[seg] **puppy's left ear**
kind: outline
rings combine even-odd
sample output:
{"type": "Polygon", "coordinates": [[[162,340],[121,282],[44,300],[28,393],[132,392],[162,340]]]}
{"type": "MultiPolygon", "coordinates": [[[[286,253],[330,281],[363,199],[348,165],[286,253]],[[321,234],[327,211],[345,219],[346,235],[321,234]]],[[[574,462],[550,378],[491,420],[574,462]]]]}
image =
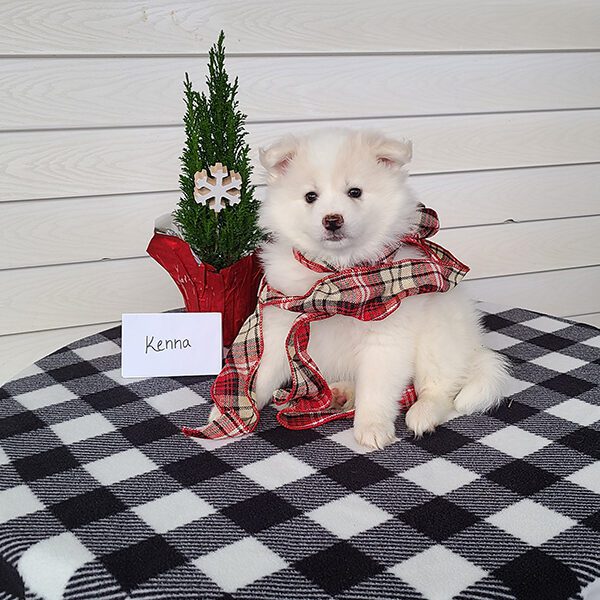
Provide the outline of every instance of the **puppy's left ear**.
{"type": "Polygon", "coordinates": [[[377,162],[388,168],[399,169],[403,167],[411,161],[412,157],[412,142],[409,140],[396,140],[384,137],[376,147],[376,152],[377,162]]]}
{"type": "Polygon", "coordinates": [[[298,141],[293,135],[287,135],[269,147],[259,149],[259,158],[262,165],[266,170],[270,178],[273,179],[285,173],[295,156],[297,151],[298,141]]]}

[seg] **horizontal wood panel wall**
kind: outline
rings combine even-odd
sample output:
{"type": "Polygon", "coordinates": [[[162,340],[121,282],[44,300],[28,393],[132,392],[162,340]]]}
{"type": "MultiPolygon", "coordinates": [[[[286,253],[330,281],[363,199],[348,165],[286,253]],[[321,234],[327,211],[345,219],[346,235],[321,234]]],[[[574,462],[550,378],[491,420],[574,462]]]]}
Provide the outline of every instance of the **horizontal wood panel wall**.
{"type": "MultiPolygon", "coordinates": [[[[179,161],[183,139],[183,128],[178,126],[134,128],[16,132],[0,132],[0,144],[6,171],[0,186],[0,198],[9,201],[42,198],[171,190],[177,185],[179,161]]],[[[381,129],[394,136],[412,138],[415,148],[411,171],[416,174],[528,167],[546,165],[600,162],[600,109],[586,110],[397,118],[359,119],[334,121],[335,125],[381,129]]],[[[316,124],[295,121],[248,125],[249,143],[255,148],[268,144],[285,132],[305,132],[316,124]]],[[[319,121],[319,126],[333,122],[319,121]]],[[[258,173],[254,182],[261,181],[258,173]]]]}
{"type": "MultiPolygon", "coordinates": [[[[521,306],[598,324],[600,299],[600,4],[594,0],[458,0],[450,4],[441,0],[331,0],[254,1],[174,0],[103,2],[5,0],[0,6],[0,381],[62,344],[115,323],[125,311],[158,311],[181,305],[181,298],[166,273],[144,254],[155,217],[172,210],[177,200],[178,157],[181,151],[182,77],[187,70],[199,86],[206,75],[206,52],[222,27],[226,30],[230,72],[240,78],[240,104],[246,113],[253,151],[284,133],[330,125],[378,128],[414,140],[413,187],[423,201],[439,210],[444,229],[438,237],[473,268],[465,285],[473,296],[495,303],[521,306]]],[[[265,193],[259,168],[254,177],[259,196],[265,193]]]]}
{"type": "Polygon", "coordinates": [[[372,0],[365,2],[350,0],[285,0],[230,0],[226,2],[210,0],[155,0],[148,2],[137,0],[56,0],[51,3],[33,0],[3,0],[2,21],[5,30],[0,38],[0,53],[10,56],[17,55],[160,54],[205,53],[221,28],[227,28],[230,52],[242,54],[393,52],[455,52],[459,51],[589,49],[597,49],[600,15],[596,0],[455,0],[451,3],[440,0],[372,0]]]}
{"type": "MultiPolygon", "coordinates": [[[[596,106],[600,81],[600,53],[575,53],[447,55],[358,55],[349,60],[347,56],[281,56],[235,57],[229,60],[229,69],[240,77],[240,100],[252,123],[292,120],[315,120],[416,115],[435,115],[591,108],[596,106]]],[[[0,76],[4,83],[0,91],[0,128],[14,130],[40,128],[180,125],[182,109],[182,72],[187,71],[199,82],[205,78],[205,57],[159,58],[62,58],[7,60],[0,63],[0,76]]]]}

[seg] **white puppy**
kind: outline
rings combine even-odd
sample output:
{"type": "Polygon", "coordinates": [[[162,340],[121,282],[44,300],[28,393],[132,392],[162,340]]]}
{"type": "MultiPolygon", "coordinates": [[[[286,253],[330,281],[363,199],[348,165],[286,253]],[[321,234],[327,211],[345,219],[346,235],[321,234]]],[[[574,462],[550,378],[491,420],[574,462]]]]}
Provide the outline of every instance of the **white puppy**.
{"type": "MultiPolygon", "coordinates": [[[[309,352],[339,400],[355,403],[354,435],[361,445],[382,448],[395,440],[395,423],[403,390],[413,381],[419,398],[406,415],[406,425],[418,436],[444,422],[454,410],[465,414],[489,409],[500,401],[507,372],[504,359],[482,345],[482,331],[476,310],[462,294],[459,287],[446,293],[429,293],[406,298],[395,312],[381,321],[364,322],[340,315],[312,324],[309,352]]],[[[272,242],[264,244],[261,255],[268,283],[288,295],[304,294],[321,275],[300,264],[293,256],[292,248],[341,267],[377,261],[389,246],[404,236],[415,221],[417,202],[406,185],[406,165],[411,159],[411,144],[387,138],[377,132],[329,129],[298,138],[289,136],[260,152],[260,159],[268,174],[268,194],[260,209],[260,225],[272,235],[272,242]]],[[[289,378],[284,342],[296,314],[269,306],[264,312],[264,352],[255,382],[259,410],[270,401],[273,392],[289,378]]],[[[399,249],[396,259],[420,256],[413,246],[399,249]]]]}

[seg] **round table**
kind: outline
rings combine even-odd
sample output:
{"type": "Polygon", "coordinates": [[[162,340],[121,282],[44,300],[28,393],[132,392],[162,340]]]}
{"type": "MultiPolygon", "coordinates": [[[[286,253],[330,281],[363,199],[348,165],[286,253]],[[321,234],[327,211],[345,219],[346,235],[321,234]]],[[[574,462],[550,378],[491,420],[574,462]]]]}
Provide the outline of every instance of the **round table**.
{"type": "Polygon", "coordinates": [[[336,422],[308,431],[289,431],[277,425],[272,409],[266,409],[256,431],[246,437],[216,441],[192,439],[180,434],[180,426],[201,424],[207,418],[210,377],[184,377],[123,380],[120,374],[120,328],[115,328],[74,343],[42,359],[0,390],[0,598],[228,598],[245,599],[484,598],[553,599],[581,598],[600,575],[600,330],[521,309],[498,310],[484,306],[487,343],[511,359],[510,398],[492,414],[455,417],[421,440],[410,437],[401,417],[397,426],[398,442],[380,451],[368,451],[354,443],[350,422],[336,422]]]}

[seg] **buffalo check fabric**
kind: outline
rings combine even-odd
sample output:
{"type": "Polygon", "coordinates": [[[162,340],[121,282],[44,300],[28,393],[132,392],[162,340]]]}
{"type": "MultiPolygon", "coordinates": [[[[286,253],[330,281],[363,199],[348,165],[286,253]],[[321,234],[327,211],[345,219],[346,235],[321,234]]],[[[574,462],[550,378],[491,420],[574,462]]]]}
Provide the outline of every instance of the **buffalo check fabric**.
{"type": "Polygon", "coordinates": [[[430,436],[413,440],[400,418],[397,426],[398,442],[383,450],[369,451],[356,445],[349,421],[335,421],[319,428],[294,431],[279,426],[273,409],[267,409],[256,430],[245,437],[210,440],[185,437],[179,427],[209,413],[210,377],[123,380],[120,376],[120,329],[113,329],[73,344],[45,358],[0,390],[0,597],[38,599],[168,598],[247,599],[481,599],[558,600],[584,598],[600,575],[600,330],[520,309],[501,310],[484,307],[488,343],[512,361],[511,389],[507,403],[490,415],[456,416],[430,436]]]}

